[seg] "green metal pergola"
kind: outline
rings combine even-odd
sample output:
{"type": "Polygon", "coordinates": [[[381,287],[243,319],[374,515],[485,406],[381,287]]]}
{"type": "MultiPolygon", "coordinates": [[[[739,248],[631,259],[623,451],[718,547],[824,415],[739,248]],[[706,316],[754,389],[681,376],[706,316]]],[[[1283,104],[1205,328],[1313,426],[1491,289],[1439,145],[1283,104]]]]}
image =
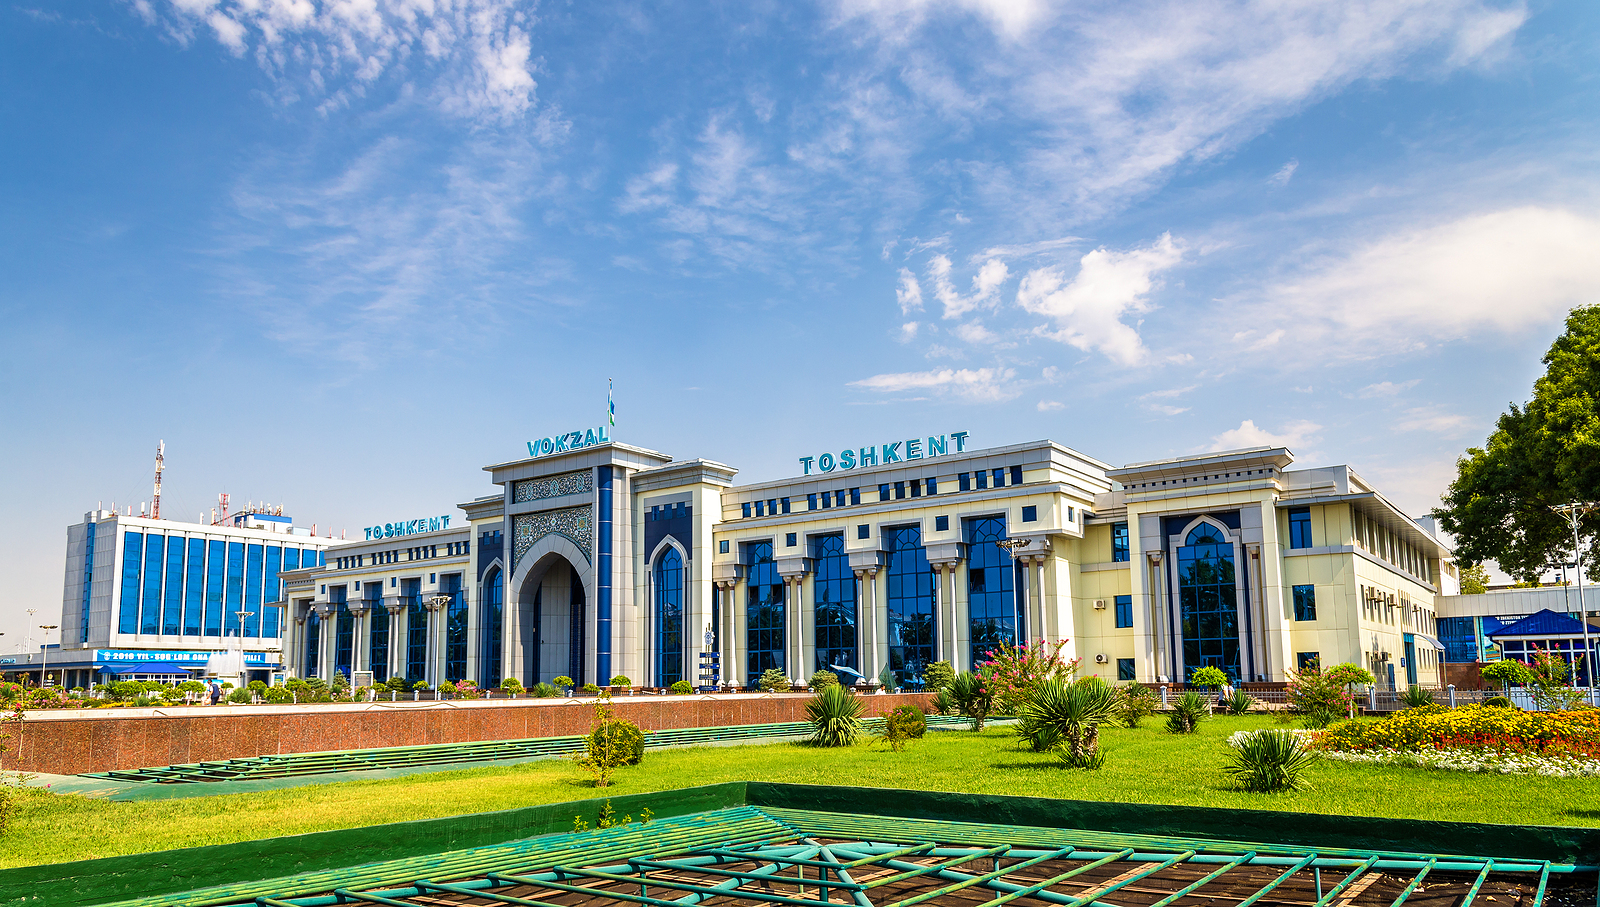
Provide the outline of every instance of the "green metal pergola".
{"type": "MultiPolygon", "coordinates": [[[[277,779],[338,773],[557,757],[581,751],[584,739],[581,735],[447,744],[437,744],[293,754],[279,754],[159,767],[85,773],[81,777],[123,782],[170,784],[277,779]]],[[[669,747],[808,736],[813,731],[809,722],[783,723],[646,731],[646,747],[669,747]]],[[[968,718],[927,716],[930,728],[969,726],[968,718]]],[[[870,733],[882,729],[882,717],[863,719],[863,725],[870,733]]]]}
{"type": "Polygon", "coordinates": [[[1522,858],[1312,847],[1088,830],[930,820],[746,805],[586,832],[546,835],[508,843],[118,903],[117,907],[280,907],[502,905],[529,907],[690,907],[696,905],[755,907],[1005,907],[1257,907],[1558,907],[1596,903],[1596,866],[1522,858]]]}

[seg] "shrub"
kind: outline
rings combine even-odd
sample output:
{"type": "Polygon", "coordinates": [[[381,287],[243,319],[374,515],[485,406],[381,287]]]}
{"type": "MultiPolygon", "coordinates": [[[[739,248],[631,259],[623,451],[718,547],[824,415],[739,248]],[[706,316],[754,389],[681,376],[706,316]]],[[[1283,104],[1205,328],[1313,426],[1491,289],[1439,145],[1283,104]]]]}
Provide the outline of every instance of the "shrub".
{"type": "Polygon", "coordinates": [[[481,692],[473,680],[467,679],[463,679],[456,684],[456,693],[460,699],[472,700],[480,698],[481,692]]]}
{"type": "Polygon", "coordinates": [[[988,660],[982,663],[977,669],[993,692],[994,710],[997,714],[1017,715],[1035,685],[1045,680],[1054,678],[1070,682],[1080,666],[1077,658],[1067,663],[1059,654],[1068,641],[1063,639],[1053,644],[1040,641],[1035,643],[1001,647],[990,651],[988,660]]]}
{"type": "Polygon", "coordinates": [[[955,677],[955,672],[949,661],[938,661],[930,664],[924,669],[924,686],[927,691],[936,693],[946,688],[955,677]]]}
{"type": "Polygon", "coordinates": [[[499,689],[508,695],[516,695],[524,692],[524,688],[520,681],[514,677],[506,677],[500,682],[499,689]]]}
{"type": "Polygon", "coordinates": [[[902,705],[894,708],[886,718],[882,736],[896,752],[902,751],[907,741],[914,739],[921,739],[925,734],[927,725],[924,713],[913,705],[902,705]]]}
{"type": "Polygon", "coordinates": [[[131,704],[136,707],[147,707],[154,704],[153,698],[144,692],[139,692],[131,704]]]}
{"type": "Polygon", "coordinates": [[[443,694],[450,695],[456,694],[458,691],[456,684],[448,680],[444,680],[438,687],[438,691],[443,694]]]}
{"type": "Polygon", "coordinates": [[[248,704],[253,702],[254,695],[252,691],[246,687],[231,690],[227,697],[227,701],[236,704],[248,704]]]}
{"type": "Polygon", "coordinates": [[[758,688],[764,692],[787,692],[793,687],[781,669],[771,668],[764,671],[758,681],[758,688]]]}
{"type": "Polygon", "coordinates": [[[274,686],[266,688],[264,695],[267,702],[277,704],[293,702],[293,694],[290,690],[283,686],[274,686]]]}
{"type": "Polygon", "coordinates": [[[1223,771],[1233,777],[1244,790],[1254,792],[1276,792],[1304,787],[1303,772],[1317,757],[1307,746],[1302,734],[1287,729],[1263,729],[1233,735],[1229,740],[1232,750],[1223,771]]]}
{"type": "Polygon", "coordinates": [[[586,735],[584,751],[575,756],[575,761],[594,775],[596,787],[610,786],[612,776],[617,768],[638,763],[642,758],[643,734],[634,723],[615,718],[608,695],[603,694],[595,701],[593,721],[590,734],[586,735]]]}
{"type": "Polygon", "coordinates": [[[387,679],[384,683],[384,686],[389,692],[400,693],[412,688],[408,684],[407,678],[402,675],[397,675],[387,679]]]}
{"type": "Polygon", "coordinates": [[[1136,682],[1131,682],[1119,689],[1115,709],[1115,719],[1126,728],[1139,728],[1144,718],[1155,713],[1158,701],[1155,692],[1147,687],[1136,682]]]}
{"type": "MultiPolygon", "coordinates": [[[[1532,666],[1531,694],[1535,706],[1540,709],[1552,711],[1563,711],[1572,709],[1584,700],[1586,694],[1568,684],[1567,679],[1572,670],[1565,660],[1542,648],[1535,646],[1532,666]]],[[[1581,664],[1584,656],[1579,655],[1576,660],[1581,664]]]]}
{"type": "Polygon", "coordinates": [[[1505,696],[1499,695],[1486,698],[1482,703],[1482,706],[1487,707],[1512,708],[1516,707],[1512,700],[1505,696]]]}
{"type": "Polygon", "coordinates": [[[1401,702],[1408,708],[1414,708],[1435,705],[1433,694],[1419,685],[1411,685],[1399,697],[1401,702]]]}
{"type": "Polygon", "coordinates": [[[971,672],[961,672],[940,695],[948,694],[949,705],[959,714],[972,720],[973,731],[982,731],[984,722],[994,707],[994,697],[987,678],[971,672]]]}
{"type": "Polygon", "coordinates": [[[350,688],[350,677],[340,669],[333,672],[331,686],[332,690],[336,693],[347,692],[350,688]]]}
{"type": "Polygon", "coordinates": [[[163,701],[170,704],[175,702],[181,699],[184,694],[175,687],[167,687],[160,691],[160,695],[163,701]]]}
{"type": "Polygon", "coordinates": [[[1483,705],[1451,710],[1436,706],[1399,712],[1378,721],[1346,721],[1329,728],[1318,740],[1318,747],[1347,752],[1371,750],[1484,750],[1504,754],[1531,754],[1591,759],[1600,758],[1600,710],[1589,709],[1563,712],[1524,712],[1516,709],[1483,705]]]}
{"type": "Polygon", "coordinates": [[[1353,709],[1353,704],[1338,676],[1324,673],[1314,663],[1301,672],[1289,672],[1291,677],[1286,696],[1291,712],[1299,716],[1306,727],[1316,729],[1325,727],[1345,714],[1347,708],[1353,709]]]}
{"type": "Polygon", "coordinates": [[[808,686],[813,690],[819,689],[825,686],[839,684],[838,675],[833,672],[825,670],[818,670],[809,679],[808,686]]]}
{"type": "Polygon", "coordinates": [[[416,692],[423,692],[428,691],[431,689],[428,683],[424,680],[420,680],[411,685],[411,689],[416,692]]]}
{"type": "Polygon", "coordinates": [[[1172,702],[1173,710],[1168,719],[1167,729],[1174,733],[1193,733],[1200,722],[1209,716],[1210,708],[1205,698],[1195,691],[1187,691],[1172,702]]]}
{"type": "Polygon", "coordinates": [[[670,692],[677,695],[684,695],[693,693],[693,687],[687,680],[678,680],[671,685],[670,692]]]}
{"type": "Polygon", "coordinates": [[[824,747],[836,747],[849,746],[855,743],[861,733],[860,718],[864,710],[864,705],[852,690],[839,684],[834,684],[816,690],[806,706],[807,718],[814,730],[809,742],[814,745],[824,747]]]}
{"type": "Polygon", "coordinates": [[[610,678],[610,685],[620,687],[631,687],[632,683],[631,679],[624,675],[619,674],[610,678]]]}
{"type": "Polygon", "coordinates": [[[206,688],[205,684],[197,680],[188,680],[177,685],[177,689],[181,692],[186,693],[199,693],[204,692],[206,688]]]}
{"type": "Polygon", "coordinates": [[[1525,665],[1518,661],[1510,659],[1505,659],[1482,666],[1480,676],[1485,680],[1499,685],[1503,691],[1508,691],[1512,684],[1520,685],[1533,681],[1533,672],[1525,665]]]}
{"type": "Polygon", "coordinates": [[[542,682],[538,682],[530,690],[531,695],[537,698],[552,698],[562,694],[555,687],[548,683],[542,682]]]}
{"type": "Polygon", "coordinates": [[[1213,666],[1204,666],[1195,670],[1190,677],[1190,683],[1199,686],[1217,688],[1228,683],[1229,678],[1222,670],[1213,666]]]}
{"type": "Polygon", "coordinates": [[[1241,715],[1246,714],[1254,703],[1252,697],[1241,689],[1235,689],[1233,695],[1221,703],[1229,715],[1241,715]]]}
{"type": "Polygon", "coordinates": [[[573,678],[564,675],[560,675],[552,679],[552,684],[563,691],[574,688],[577,684],[573,678]]]}
{"type": "Polygon", "coordinates": [[[948,687],[937,691],[930,703],[930,708],[939,715],[948,715],[958,712],[948,687]]]}
{"type": "Polygon", "coordinates": [[[113,699],[120,701],[129,701],[141,695],[144,691],[143,685],[134,681],[113,681],[109,686],[109,692],[113,699]]]}
{"type": "Polygon", "coordinates": [[[598,686],[593,683],[585,683],[582,686],[580,691],[585,694],[598,694],[601,692],[598,686]]]}
{"type": "Polygon", "coordinates": [[[247,684],[247,688],[253,692],[260,694],[264,692],[268,685],[264,681],[258,680],[252,680],[247,684]]]}
{"type": "Polygon", "coordinates": [[[1024,718],[1040,726],[1052,728],[1058,736],[1058,753],[1065,766],[1096,769],[1103,765],[1104,758],[1098,747],[1099,726],[1113,717],[1116,701],[1116,690],[1100,678],[1091,676],[1070,683],[1058,678],[1051,678],[1036,685],[1030,697],[1023,707],[1024,718]]]}
{"type": "Polygon", "coordinates": [[[1059,731],[1052,725],[1040,723],[1032,719],[1025,713],[1019,720],[1016,726],[1017,735],[1030,751],[1042,753],[1054,751],[1061,743],[1059,731]]]}

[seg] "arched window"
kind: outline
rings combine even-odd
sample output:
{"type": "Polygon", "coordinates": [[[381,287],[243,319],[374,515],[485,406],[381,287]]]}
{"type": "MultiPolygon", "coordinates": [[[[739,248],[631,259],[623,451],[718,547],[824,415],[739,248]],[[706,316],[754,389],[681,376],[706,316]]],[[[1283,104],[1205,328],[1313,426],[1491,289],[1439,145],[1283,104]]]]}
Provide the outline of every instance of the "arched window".
{"type": "Polygon", "coordinates": [[[483,628],[481,661],[484,666],[484,686],[497,688],[503,679],[502,660],[504,584],[502,574],[498,566],[490,569],[483,584],[482,603],[482,624],[483,628]]]}
{"type": "Polygon", "coordinates": [[[1186,538],[1187,544],[1177,549],[1177,561],[1185,675],[1191,675],[1198,667],[1215,666],[1237,680],[1240,675],[1240,641],[1237,611],[1237,595],[1233,546],[1215,526],[1204,523],[1192,529],[1186,538]]]}
{"type": "Polygon", "coordinates": [[[1226,541],[1216,527],[1208,523],[1203,523],[1190,531],[1185,544],[1192,546],[1206,544],[1222,544],[1226,541]]]}
{"type": "Polygon", "coordinates": [[[681,556],[675,548],[668,547],[656,560],[653,575],[655,593],[654,642],[657,659],[657,685],[664,688],[684,679],[683,564],[681,556]]]}
{"type": "Polygon", "coordinates": [[[996,544],[1007,537],[1006,523],[1003,515],[966,520],[963,527],[968,545],[968,595],[970,627],[970,663],[975,666],[984,663],[996,649],[1017,645],[1019,625],[1016,590],[1016,564],[1010,553],[996,544]]]}
{"type": "Polygon", "coordinates": [[[895,674],[899,684],[921,684],[924,670],[933,659],[935,644],[935,624],[933,602],[934,577],[922,543],[920,526],[886,528],[883,533],[884,545],[888,552],[886,605],[890,668],[895,674]]]}

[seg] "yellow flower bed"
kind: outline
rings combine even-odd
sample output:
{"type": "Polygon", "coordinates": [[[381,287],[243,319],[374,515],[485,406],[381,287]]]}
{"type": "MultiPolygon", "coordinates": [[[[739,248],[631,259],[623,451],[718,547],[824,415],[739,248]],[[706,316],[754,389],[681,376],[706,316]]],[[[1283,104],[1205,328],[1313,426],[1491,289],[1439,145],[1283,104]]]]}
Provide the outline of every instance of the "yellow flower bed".
{"type": "Polygon", "coordinates": [[[1590,709],[1556,712],[1526,712],[1515,708],[1470,706],[1449,710],[1435,705],[1402,711],[1376,722],[1345,721],[1327,730],[1317,743],[1321,748],[1349,752],[1377,749],[1415,751],[1426,749],[1490,749],[1505,752],[1532,752],[1600,759],[1600,710],[1590,709]]]}

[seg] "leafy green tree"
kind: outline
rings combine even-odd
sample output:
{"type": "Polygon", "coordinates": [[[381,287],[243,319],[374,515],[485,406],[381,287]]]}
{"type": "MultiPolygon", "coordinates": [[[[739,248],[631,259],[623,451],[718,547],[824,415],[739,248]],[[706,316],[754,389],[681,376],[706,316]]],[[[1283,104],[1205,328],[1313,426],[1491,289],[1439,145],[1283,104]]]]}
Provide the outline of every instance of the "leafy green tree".
{"type": "Polygon", "coordinates": [[[1486,569],[1480,564],[1474,564],[1460,568],[1460,594],[1485,594],[1488,590],[1489,578],[1486,569]]]}
{"type": "Polygon", "coordinates": [[[1349,662],[1336,665],[1327,671],[1324,675],[1328,681],[1344,687],[1347,694],[1347,706],[1349,718],[1354,718],[1354,686],[1358,684],[1367,685],[1375,682],[1375,677],[1370,671],[1358,665],[1349,662]]]}
{"type": "MultiPolygon", "coordinates": [[[[1542,358],[1547,372],[1534,383],[1533,398],[1522,408],[1512,403],[1483,448],[1470,448],[1457,463],[1458,473],[1434,513],[1443,529],[1456,538],[1456,553],[1462,562],[1479,564],[1492,560],[1513,577],[1529,582],[1570,557],[1572,535],[1567,522],[1548,508],[1559,503],[1600,499],[1600,309],[1599,305],[1574,308],[1568,315],[1565,330],[1542,358]]],[[[1600,514],[1590,514],[1580,524],[1580,534],[1591,544],[1600,532],[1600,514]]],[[[1600,557],[1587,562],[1590,577],[1600,581],[1600,557]]]]}
{"type": "Polygon", "coordinates": [[[1197,686],[1216,688],[1220,687],[1228,682],[1228,677],[1222,670],[1213,666],[1205,666],[1195,670],[1191,676],[1190,682],[1197,686]]]}
{"type": "Polygon", "coordinates": [[[1512,684],[1525,684],[1534,681],[1534,674],[1525,664],[1513,659],[1504,659],[1483,666],[1480,670],[1480,676],[1485,680],[1499,685],[1502,691],[1507,691],[1512,684]]]}

